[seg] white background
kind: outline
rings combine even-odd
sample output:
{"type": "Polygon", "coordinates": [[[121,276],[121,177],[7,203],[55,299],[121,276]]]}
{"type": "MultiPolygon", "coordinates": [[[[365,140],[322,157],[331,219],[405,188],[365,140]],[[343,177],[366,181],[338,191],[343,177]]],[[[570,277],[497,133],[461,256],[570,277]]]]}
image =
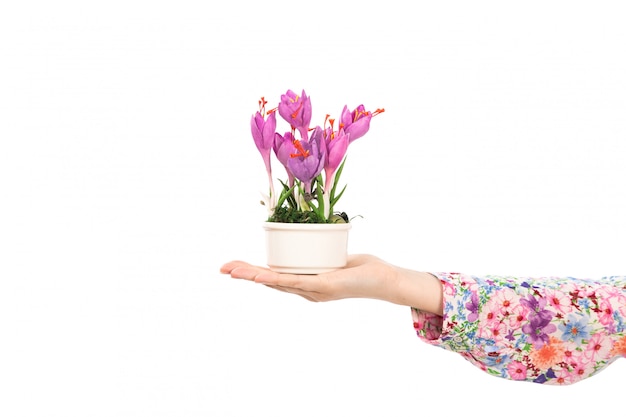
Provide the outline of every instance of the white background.
{"type": "Polygon", "coordinates": [[[344,104],[387,109],[373,121],[369,134],[351,145],[343,178],[348,187],[339,208],[355,217],[349,251],[373,253],[393,263],[420,270],[494,274],[598,276],[625,274],[626,28],[620,2],[400,2],[270,1],[253,2],[125,1],[91,2],[6,2],[0,14],[0,416],[274,416],[423,415],[427,409],[460,415],[507,415],[608,413],[623,394],[625,364],[620,360],[598,375],[565,389],[489,377],[454,354],[424,344],[414,335],[408,308],[370,300],[349,300],[318,304],[218,274],[219,266],[232,258],[264,263],[261,193],[267,186],[264,167],[250,135],[249,121],[262,95],[274,104],[286,89],[306,90],[313,100],[313,120],[320,124],[327,112],[337,116],[344,104]]]}

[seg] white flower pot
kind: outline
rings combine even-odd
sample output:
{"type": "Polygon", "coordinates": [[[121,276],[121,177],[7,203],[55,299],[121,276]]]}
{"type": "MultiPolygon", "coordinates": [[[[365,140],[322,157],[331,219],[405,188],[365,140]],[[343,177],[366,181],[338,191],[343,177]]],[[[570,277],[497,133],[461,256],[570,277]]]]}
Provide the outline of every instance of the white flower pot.
{"type": "Polygon", "coordinates": [[[265,230],[266,238],[267,264],[271,270],[278,272],[300,274],[316,274],[330,271],[344,267],[347,263],[347,256],[348,232],[351,227],[351,223],[323,224],[311,224],[264,222],[263,226],[265,230]]]}

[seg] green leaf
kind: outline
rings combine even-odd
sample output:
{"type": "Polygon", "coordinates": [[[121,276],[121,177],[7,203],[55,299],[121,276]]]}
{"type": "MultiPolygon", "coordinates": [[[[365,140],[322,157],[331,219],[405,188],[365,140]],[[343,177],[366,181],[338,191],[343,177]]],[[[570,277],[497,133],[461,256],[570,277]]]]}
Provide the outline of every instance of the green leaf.
{"type": "MultiPolygon", "coordinates": [[[[345,157],[335,173],[335,175],[333,183],[330,194],[330,198],[333,199],[336,191],[336,188],[339,182],[340,177],[347,159],[347,157],[345,157]]],[[[338,199],[338,198],[334,200],[335,201],[339,200],[338,199]]]]}
{"type": "Polygon", "coordinates": [[[343,189],[342,190],[336,198],[331,199],[331,205],[334,206],[334,205],[341,197],[345,191],[345,190],[347,186],[348,185],[344,185],[343,189]]]}
{"type": "Polygon", "coordinates": [[[316,188],[316,197],[318,204],[318,208],[317,213],[320,217],[324,218],[324,206],[323,191],[321,186],[319,186],[319,182],[321,181],[321,177],[322,176],[318,177],[318,185],[316,188]]]}
{"type": "Polygon", "coordinates": [[[288,185],[283,182],[284,181],[279,180],[283,186],[283,189],[277,202],[277,207],[281,207],[287,198],[293,200],[288,203],[293,207],[295,207],[295,199],[293,196],[293,191],[297,184],[295,184],[290,189],[288,185]]]}

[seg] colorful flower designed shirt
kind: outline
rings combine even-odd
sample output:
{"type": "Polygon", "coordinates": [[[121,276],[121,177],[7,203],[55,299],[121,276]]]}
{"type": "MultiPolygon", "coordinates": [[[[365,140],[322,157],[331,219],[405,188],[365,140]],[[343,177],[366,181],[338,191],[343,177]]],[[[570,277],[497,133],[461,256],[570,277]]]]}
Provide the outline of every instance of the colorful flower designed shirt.
{"type": "Polygon", "coordinates": [[[618,358],[626,356],[626,277],[606,277],[599,280],[587,280],[575,278],[523,278],[496,276],[477,277],[458,273],[434,273],[443,284],[444,312],[443,317],[412,308],[414,326],[419,337],[425,342],[458,353],[473,364],[489,374],[512,380],[528,381],[545,384],[571,384],[596,374],[618,358]]]}

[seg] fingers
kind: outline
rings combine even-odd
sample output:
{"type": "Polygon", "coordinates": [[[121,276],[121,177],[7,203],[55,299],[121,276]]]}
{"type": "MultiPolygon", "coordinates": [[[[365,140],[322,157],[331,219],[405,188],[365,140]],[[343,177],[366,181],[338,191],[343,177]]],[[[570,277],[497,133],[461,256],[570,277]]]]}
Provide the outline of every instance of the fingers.
{"type": "Polygon", "coordinates": [[[247,280],[254,281],[257,276],[266,272],[270,272],[268,269],[257,266],[252,265],[242,261],[233,261],[223,265],[220,269],[220,272],[224,274],[229,274],[232,278],[243,279],[247,280]]]}
{"type": "Polygon", "coordinates": [[[267,268],[257,266],[241,261],[232,261],[225,264],[220,268],[220,272],[224,274],[229,274],[232,278],[243,279],[268,286],[274,289],[298,295],[310,301],[326,301],[337,298],[335,294],[332,293],[330,281],[325,274],[317,275],[299,275],[274,272],[267,268]]]}
{"type": "Polygon", "coordinates": [[[304,276],[304,280],[298,275],[284,273],[280,274],[263,267],[252,265],[246,262],[240,261],[232,261],[225,264],[220,268],[220,272],[224,274],[229,274],[234,278],[244,279],[254,281],[258,283],[269,285],[276,285],[284,287],[300,287],[303,281],[305,281],[314,276],[304,276]]]}
{"type": "Polygon", "coordinates": [[[257,266],[241,261],[232,261],[225,264],[220,268],[220,273],[229,274],[232,278],[243,279],[270,286],[274,286],[289,287],[296,286],[299,281],[296,275],[286,274],[280,274],[263,267],[257,266]]]}
{"type": "Polygon", "coordinates": [[[282,273],[280,274],[268,270],[260,273],[255,277],[255,282],[267,285],[276,286],[292,290],[297,290],[303,292],[323,292],[325,289],[324,281],[320,275],[299,275],[282,273]]]}
{"type": "Polygon", "coordinates": [[[230,274],[232,270],[233,270],[238,267],[245,266],[251,266],[251,265],[245,262],[236,260],[224,264],[220,269],[220,272],[224,274],[230,274]]]}

